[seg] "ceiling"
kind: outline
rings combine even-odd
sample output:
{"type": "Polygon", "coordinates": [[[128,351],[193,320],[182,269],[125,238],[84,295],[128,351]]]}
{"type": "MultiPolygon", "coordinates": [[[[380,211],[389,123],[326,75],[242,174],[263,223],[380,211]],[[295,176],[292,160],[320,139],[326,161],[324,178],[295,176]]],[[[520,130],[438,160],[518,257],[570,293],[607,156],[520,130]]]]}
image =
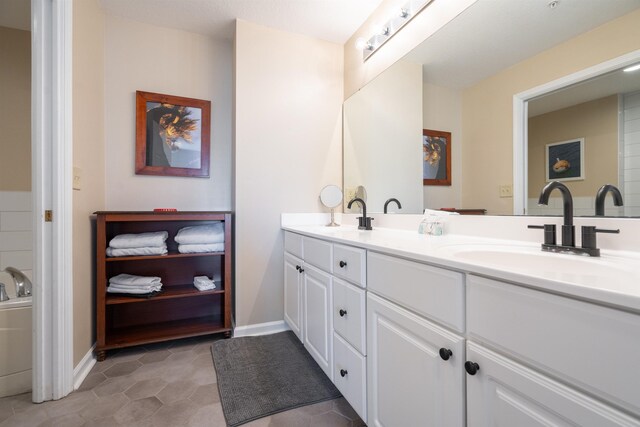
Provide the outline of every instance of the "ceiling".
{"type": "Polygon", "coordinates": [[[233,39],[234,21],[239,19],[289,32],[301,34],[341,44],[345,43],[383,0],[99,0],[104,10],[109,14],[155,25],[198,33],[229,40],[233,39]]]}
{"type": "Polygon", "coordinates": [[[559,0],[555,8],[548,7],[550,0],[479,0],[407,55],[407,59],[423,64],[424,81],[436,85],[455,88],[466,88],[510,66],[640,7],[640,0],[559,0]]]}

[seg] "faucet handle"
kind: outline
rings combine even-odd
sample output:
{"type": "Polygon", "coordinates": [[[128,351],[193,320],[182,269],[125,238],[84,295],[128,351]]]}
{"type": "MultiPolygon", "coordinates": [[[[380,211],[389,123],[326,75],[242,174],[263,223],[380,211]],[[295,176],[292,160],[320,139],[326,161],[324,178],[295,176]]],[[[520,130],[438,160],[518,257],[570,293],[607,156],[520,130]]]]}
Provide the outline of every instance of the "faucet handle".
{"type": "Polygon", "coordinates": [[[621,230],[617,229],[599,229],[594,226],[582,226],[581,229],[582,240],[581,243],[581,247],[587,249],[597,249],[596,238],[596,233],[602,233],[619,234],[621,230]]]}
{"type": "Polygon", "coordinates": [[[532,229],[544,229],[544,244],[549,245],[556,245],[556,224],[545,224],[543,225],[528,225],[527,228],[532,229]]]}

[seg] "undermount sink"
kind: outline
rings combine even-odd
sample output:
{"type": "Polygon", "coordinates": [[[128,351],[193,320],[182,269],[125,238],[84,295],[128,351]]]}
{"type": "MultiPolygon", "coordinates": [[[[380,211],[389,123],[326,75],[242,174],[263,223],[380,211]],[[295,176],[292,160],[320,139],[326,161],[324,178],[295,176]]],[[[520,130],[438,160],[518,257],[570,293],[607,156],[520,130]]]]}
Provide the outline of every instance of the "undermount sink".
{"type": "Polygon", "coordinates": [[[453,245],[441,247],[438,251],[439,255],[445,257],[487,267],[538,275],[552,279],[572,281],[579,277],[582,283],[586,277],[595,283],[601,280],[611,280],[620,277],[630,278],[637,275],[633,260],[619,257],[593,257],[544,252],[537,246],[531,246],[476,244],[469,245],[453,245]]]}

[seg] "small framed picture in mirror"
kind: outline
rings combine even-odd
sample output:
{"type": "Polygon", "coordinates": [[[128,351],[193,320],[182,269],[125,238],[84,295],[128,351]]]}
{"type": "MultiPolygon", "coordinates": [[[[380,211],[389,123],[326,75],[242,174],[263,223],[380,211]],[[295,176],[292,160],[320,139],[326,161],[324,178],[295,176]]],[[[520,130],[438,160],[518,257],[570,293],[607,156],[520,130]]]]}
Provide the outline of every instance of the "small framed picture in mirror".
{"type": "Polygon", "coordinates": [[[136,174],[151,175],[196,177],[209,177],[211,110],[211,101],[209,101],[147,92],[136,91],[136,174]]]}
{"type": "Polygon", "coordinates": [[[574,138],[576,139],[546,144],[545,149],[545,177],[547,182],[552,181],[572,181],[585,179],[584,154],[584,138],[574,138]]]}
{"type": "Polygon", "coordinates": [[[423,138],[422,142],[423,148],[423,185],[439,185],[446,186],[451,185],[451,132],[423,129],[423,138]]]}

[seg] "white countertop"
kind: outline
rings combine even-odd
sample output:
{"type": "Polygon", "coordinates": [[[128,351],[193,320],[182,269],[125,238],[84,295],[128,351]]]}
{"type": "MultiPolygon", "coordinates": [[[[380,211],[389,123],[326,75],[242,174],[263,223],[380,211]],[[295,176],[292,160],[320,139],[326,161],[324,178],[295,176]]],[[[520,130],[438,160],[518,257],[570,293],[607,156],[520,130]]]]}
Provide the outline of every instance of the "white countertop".
{"type": "Polygon", "coordinates": [[[517,240],[495,239],[455,234],[440,236],[421,235],[414,231],[385,228],[375,228],[371,231],[363,231],[354,226],[329,227],[316,225],[291,225],[283,224],[282,229],[308,236],[359,247],[378,252],[492,278],[607,305],[612,305],[640,313],[640,255],[636,252],[617,251],[601,249],[601,257],[594,257],[542,252],[539,243],[517,240]]]}

